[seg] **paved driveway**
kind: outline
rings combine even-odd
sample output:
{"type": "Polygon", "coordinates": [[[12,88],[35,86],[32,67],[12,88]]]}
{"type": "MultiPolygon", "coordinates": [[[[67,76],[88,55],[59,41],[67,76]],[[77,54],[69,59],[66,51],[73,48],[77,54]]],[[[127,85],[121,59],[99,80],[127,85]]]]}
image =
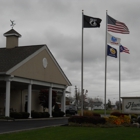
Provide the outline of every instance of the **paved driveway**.
{"type": "Polygon", "coordinates": [[[64,125],[68,124],[68,118],[49,118],[51,119],[37,120],[29,120],[25,121],[27,120],[23,120],[7,121],[0,121],[0,134],[4,133],[8,133],[18,131],[33,129],[41,128],[51,126],[64,125]]]}

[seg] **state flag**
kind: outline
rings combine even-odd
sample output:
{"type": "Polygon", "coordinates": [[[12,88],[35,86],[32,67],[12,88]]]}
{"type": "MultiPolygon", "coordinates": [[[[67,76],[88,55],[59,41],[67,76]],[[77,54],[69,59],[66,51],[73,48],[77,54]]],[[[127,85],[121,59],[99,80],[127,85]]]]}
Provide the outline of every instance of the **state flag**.
{"type": "Polygon", "coordinates": [[[114,48],[108,45],[107,46],[107,55],[113,57],[117,58],[117,50],[114,48]]]}

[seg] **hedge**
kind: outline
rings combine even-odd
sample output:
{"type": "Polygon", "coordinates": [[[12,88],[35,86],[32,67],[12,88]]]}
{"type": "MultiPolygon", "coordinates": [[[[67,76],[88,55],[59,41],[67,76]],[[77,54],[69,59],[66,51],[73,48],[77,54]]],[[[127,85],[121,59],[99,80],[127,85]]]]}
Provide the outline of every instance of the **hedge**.
{"type": "Polygon", "coordinates": [[[80,124],[85,123],[98,124],[105,124],[106,122],[105,118],[92,116],[88,117],[84,116],[73,116],[69,118],[68,121],[74,123],[79,123],[80,124]]]}
{"type": "Polygon", "coordinates": [[[55,117],[62,117],[66,114],[62,111],[54,111],[53,113],[52,111],[52,116],[55,117]]]}
{"type": "Polygon", "coordinates": [[[34,118],[46,118],[50,117],[50,114],[47,112],[38,112],[32,111],[31,113],[31,117],[34,118]]]}
{"type": "Polygon", "coordinates": [[[10,117],[16,119],[27,119],[29,117],[29,113],[25,112],[10,112],[10,117]]]}

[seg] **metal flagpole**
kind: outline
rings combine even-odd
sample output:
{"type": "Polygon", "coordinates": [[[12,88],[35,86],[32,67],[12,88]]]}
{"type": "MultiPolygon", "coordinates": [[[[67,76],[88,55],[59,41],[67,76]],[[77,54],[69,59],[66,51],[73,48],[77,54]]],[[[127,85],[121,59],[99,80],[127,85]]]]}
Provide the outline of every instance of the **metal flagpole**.
{"type": "Polygon", "coordinates": [[[120,57],[120,44],[119,47],[119,109],[121,112],[121,104],[120,100],[121,92],[121,73],[120,68],[121,70],[120,57]]]}
{"type": "Polygon", "coordinates": [[[104,113],[106,116],[106,77],[107,73],[106,75],[107,71],[107,9],[106,11],[106,30],[105,37],[106,35],[105,42],[105,83],[104,96],[104,113]]]}
{"type": "Polygon", "coordinates": [[[81,52],[81,116],[83,116],[83,11],[85,10],[82,10],[82,39],[81,52]]]}

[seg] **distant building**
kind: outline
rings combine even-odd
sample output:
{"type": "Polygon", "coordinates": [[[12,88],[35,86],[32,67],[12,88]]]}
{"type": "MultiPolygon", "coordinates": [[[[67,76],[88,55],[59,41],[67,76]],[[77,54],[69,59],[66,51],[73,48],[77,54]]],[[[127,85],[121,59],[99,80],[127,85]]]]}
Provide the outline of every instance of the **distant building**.
{"type": "Polygon", "coordinates": [[[95,105],[93,106],[93,110],[100,110],[104,109],[104,105],[102,104],[98,105],[100,106],[95,105]]]}

